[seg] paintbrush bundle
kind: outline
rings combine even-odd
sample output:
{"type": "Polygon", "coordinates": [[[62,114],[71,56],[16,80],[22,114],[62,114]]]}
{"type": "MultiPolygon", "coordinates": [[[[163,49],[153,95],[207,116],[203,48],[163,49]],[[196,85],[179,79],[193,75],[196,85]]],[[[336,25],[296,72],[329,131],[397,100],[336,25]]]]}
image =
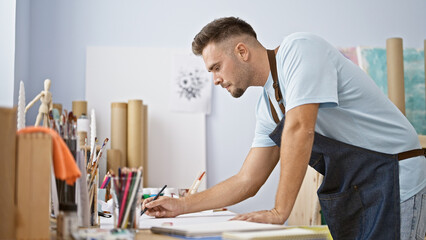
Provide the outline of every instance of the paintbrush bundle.
{"type": "Polygon", "coordinates": [[[129,170],[131,169],[123,168],[125,169],[120,170],[117,176],[111,175],[113,203],[114,209],[113,213],[114,219],[114,226],[117,228],[137,228],[141,207],[142,181],[142,168],[129,170]]]}
{"type": "MultiPolygon", "coordinates": [[[[97,138],[96,138],[91,148],[90,155],[86,168],[87,173],[86,182],[88,191],[89,199],[89,208],[91,216],[90,223],[93,226],[98,224],[97,194],[99,173],[99,163],[101,160],[107,144],[109,140],[108,138],[105,139],[99,151],[97,151],[96,144],[97,138]]],[[[87,160],[87,147],[84,147],[85,153],[85,157],[87,160]]]]}
{"type": "MultiPolygon", "coordinates": [[[[77,144],[77,118],[72,111],[68,113],[66,109],[61,115],[57,109],[52,109],[49,113],[49,126],[56,131],[57,131],[67,145],[73,156],[76,160],[77,144]]],[[[58,198],[59,202],[63,203],[68,202],[75,203],[75,187],[67,185],[64,181],[60,180],[56,180],[56,182],[58,193],[58,198]]]]}

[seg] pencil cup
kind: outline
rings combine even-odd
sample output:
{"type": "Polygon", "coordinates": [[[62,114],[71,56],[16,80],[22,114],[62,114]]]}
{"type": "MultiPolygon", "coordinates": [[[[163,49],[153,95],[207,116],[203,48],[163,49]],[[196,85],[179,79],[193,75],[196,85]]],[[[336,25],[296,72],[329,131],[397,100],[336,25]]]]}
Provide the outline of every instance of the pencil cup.
{"type": "Polygon", "coordinates": [[[124,174],[120,177],[113,177],[111,180],[113,203],[113,209],[114,227],[124,229],[137,229],[139,224],[139,218],[141,210],[142,188],[142,174],[135,171],[134,174],[124,174]]]}

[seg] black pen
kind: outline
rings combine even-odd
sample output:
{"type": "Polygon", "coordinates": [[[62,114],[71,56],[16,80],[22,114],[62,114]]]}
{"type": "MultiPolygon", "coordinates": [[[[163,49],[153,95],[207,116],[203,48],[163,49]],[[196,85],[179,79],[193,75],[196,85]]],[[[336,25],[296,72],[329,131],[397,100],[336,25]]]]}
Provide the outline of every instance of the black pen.
{"type": "MultiPolygon", "coordinates": [[[[155,201],[157,199],[167,186],[168,185],[164,185],[164,186],[157,195],[156,195],[152,201],[155,201]]],[[[140,215],[142,216],[145,212],[145,211],[149,209],[146,207],[144,207],[146,208],[142,211],[140,215]]]]}

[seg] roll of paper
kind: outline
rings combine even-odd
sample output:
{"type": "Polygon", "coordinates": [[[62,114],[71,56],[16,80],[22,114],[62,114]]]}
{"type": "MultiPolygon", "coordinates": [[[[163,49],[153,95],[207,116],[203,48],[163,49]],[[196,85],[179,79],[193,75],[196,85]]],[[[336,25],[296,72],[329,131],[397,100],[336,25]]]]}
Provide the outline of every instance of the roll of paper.
{"type": "Polygon", "coordinates": [[[143,149],[142,147],[143,151],[143,181],[144,187],[145,187],[149,186],[148,179],[148,133],[148,107],[147,105],[143,105],[143,149]]]}
{"type": "Polygon", "coordinates": [[[87,113],[87,101],[73,101],[72,104],[72,111],[74,116],[77,116],[78,119],[81,115],[85,115],[88,116],[87,113]]]}
{"type": "Polygon", "coordinates": [[[405,115],[405,98],[404,75],[403,52],[403,40],[400,38],[391,38],[386,41],[387,64],[388,84],[388,96],[391,101],[396,105],[401,112],[405,115]]]}
{"type": "Polygon", "coordinates": [[[120,157],[124,163],[122,166],[127,166],[127,107],[127,103],[119,102],[112,102],[111,105],[111,149],[115,149],[120,151],[121,156],[120,157]]]}
{"type": "Polygon", "coordinates": [[[128,100],[128,115],[127,138],[127,163],[128,167],[132,167],[137,168],[143,165],[143,150],[142,152],[143,146],[143,104],[142,100],[128,100]]]}
{"type": "Polygon", "coordinates": [[[125,162],[122,158],[121,160],[121,152],[117,149],[108,149],[107,152],[107,171],[111,170],[116,174],[118,174],[118,168],[123,167],[125,166],[125,162]]]}

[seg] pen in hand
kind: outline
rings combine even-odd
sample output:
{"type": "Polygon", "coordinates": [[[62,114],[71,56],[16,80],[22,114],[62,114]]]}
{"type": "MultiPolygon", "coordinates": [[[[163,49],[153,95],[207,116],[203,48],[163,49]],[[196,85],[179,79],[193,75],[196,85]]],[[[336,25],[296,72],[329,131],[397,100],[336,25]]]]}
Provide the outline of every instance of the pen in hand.
{"type": "MultiPolygon", "coordinates": [[[[164,185],[163,187],[159,192],[154,198],[152,201],[155,201],[157,199],[167,186],[168,185],[164,185]]],[[[146,211],[149,209],[146,207],[145,208],[141,213],[140,215],[142,216],[145,212],[146,211]]]]}

